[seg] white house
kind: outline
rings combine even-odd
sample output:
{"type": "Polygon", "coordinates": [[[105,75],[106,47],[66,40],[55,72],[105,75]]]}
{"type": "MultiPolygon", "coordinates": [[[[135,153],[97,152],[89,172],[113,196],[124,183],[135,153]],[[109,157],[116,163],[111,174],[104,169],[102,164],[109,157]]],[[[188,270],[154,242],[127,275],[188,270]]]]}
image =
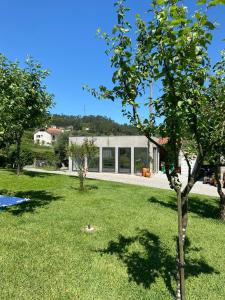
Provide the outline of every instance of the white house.
{"type": "Polygon", "coordinates": [[[34,137],[34,143],[37,144],[43,145],[47,146],[52,145],[56,142],[57,138],[64,130],[59,128],[53,127],[52,127],[45,130],[39,130],[35,132],[34,137]]]}

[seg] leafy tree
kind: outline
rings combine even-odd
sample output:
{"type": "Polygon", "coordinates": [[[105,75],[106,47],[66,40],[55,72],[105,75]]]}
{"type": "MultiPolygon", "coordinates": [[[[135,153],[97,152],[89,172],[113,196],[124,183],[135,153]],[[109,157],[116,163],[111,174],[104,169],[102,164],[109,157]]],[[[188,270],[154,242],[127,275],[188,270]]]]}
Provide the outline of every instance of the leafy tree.
{"type": "Polygon", "coordinates": [[[47,92],[46,87],[43,83],[43,80],[49,75],[48,71],[42,69],[41,65],[28,58],[25,68],[20,68],[18,62],[14,63],[9,61],[2,55],[0,57],[0,71],[1,75],[0,86],[0,112],[1,122],[3,129],[3,134],[11,143],[15,142],[16,146],[17,168],[17,174],[20,174],[21,163],[20,159],[21,145],[21,141],[25,130],[33,129],[42,126],[46,121],[48,117],[48,110],[52,103],[52,96],[47,92]]]}
{"type": "Polygon", "coordinates": [[[225,120],[224,116],[225,108],[225,51],[221,51],[221,59],[213,68],[214,74],[209,76],[209,84],[205,91],[205,95],[208,100],[202,114],[203,122],[202,122],[205,133],[204,142],[204,146],[207,150],[207,158],[210,164],[214,165],[214,170],[217,183],[217,187],[218,193],[220,197],[220,202],[219,206],[220,216],[221,220],[225,221],[225,195],[222,189],[220,178],[220,168],[223,158],[225,158],[225,120]]]}
{"type": "Polygon", "coordinates": [[[68,164],[68,152],[69,136],[69,132],[64,132],[59,135],[55,144],[54,143],[54,148],[55,154],[56,154],[58,158],[61,163],[68,164]]]}
{"type": "MultiPolygon", "coordinates": [[[[182,5],[182,1],[176,0],[153,0],[151,9],[149,11],[149,19],[146,21],[137,14],[136,19],[136,31],[132,31],[132,26],[125,17],[129,10],[125,5],[124,0],[120,0],[115,3],[117,10],[117,23],[114,27],[111,35],[98,31],[101,37],[106,41],[108,48],[107,53],[110,57],[111,64],[114,70],[112,79],[113,85],[112,90],[104,86],[99,86],[99,91],[86,87],[94,96],[100,99],[121,100],[123,107],[123,112],[134,126],[140,130],[151,142],[156,143],[153,137],[156,131],[155,125],[158,118],[161,122],[159,128],[160,136],[169,137],[167,145],[159,146],[164,154],[166,162],[166,174],[171,187],[176,193],[178,214],[177,267],[178,271],[177,278],[177,299],[185,300],[184,275],[184,248],[188,218],[188,196],[195,183],[198,179],[203,160],[210,151],[205,145],[205,134],[203,118],[205,117],[205,109],[210,101],[214,104],[215,99],[207,96],[206,89],[210,74],[213,71],[207,49],[212,39],[212,31],[215,27],[214,23],[210,22],[206,14],[200,10],[196,11],[193,16],[189,15],[186,7],[182,5]],[[191,170],[189,156],[185,155],[189,170],[188,183],[182,188],[177,171],[180,152],[185,148],[185,141],[191,138],[195,142],[197,158],[193,170],[191,170]],[[148,118],[142,119],[140,115],[141,105],[139,99],[145,97],[151,82],[160,82],[162,86],[162,94],[152,102],[153,113],[147,113],[148,118]],[[130,37],[136,34],[136,44],[130,37]],[[175,167],[173,171],[169,169],[171,162],[175,167]]],[[[211,6],[222,1],[209,1],[207,6],[211,6]]],[[[149,97],[144,105],[149,106],[149,97]]],[[[223,111],[219,109],[217,114],[222,115],[223,111]]],[[[199,1],[199,4],[205,4],[207,1],[199,1]]]]}
{"type": "MultiPolygon", "coordinates": [[[[22,168],[27,165],[32,165],[34,160],[34,153],[29,149],[21,147],[20,158],[20,167],[22,168]]],[[[11,167],[12,168],[17,168],[17,150],[13,145],[9,150],[7,154],[7,162],[11,167]]]]}
{"type": "Polygon", "coordinates": [[[60,162],[58,159],[58,158],[53,151],[48,151],[51,149],[48,149],[40,151],[40,149],[33,149],[33,154],[36,166],[51,166],[56,168],[59,166],[60,162]]]}
{"type": "Polygon", "coordinates": [[[74,161],[75,161],[78,171],[79,185],[80,183],[79,190],[84,192],[85,188],[84,181],[85,181],[87,170],[86,163],[86,159],[87,159],[96,154],[97,150],[97,147],[96,147],[93,139],[89,140],[87,137],[82,144],[71,144],[69,148],[69,154],[74,161]]]}

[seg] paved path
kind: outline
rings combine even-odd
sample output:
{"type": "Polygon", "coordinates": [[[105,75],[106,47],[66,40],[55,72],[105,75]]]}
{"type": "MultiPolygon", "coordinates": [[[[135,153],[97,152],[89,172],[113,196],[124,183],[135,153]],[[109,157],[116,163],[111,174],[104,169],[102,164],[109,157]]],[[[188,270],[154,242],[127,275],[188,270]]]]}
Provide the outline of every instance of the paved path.
{"type": "MultiPolygon", "coordinates": [[[[145,186],[158,188],[163,189],[170,189],[166,175],[161,173],[153,175],[151,178],[146,178],[141,176],[125,174],[102,173],[91,172],[87,174],[87,178],[102,180],[132,184],[145,186]]],[[[211,186],[207,184],[203,184],[203,183],[199,181],[195,185],[192,190],[192,193],[213,196],[218,196],[216,187],[211,186]]],[[[66,175],[73,176],[77,176],[77,173],[73,172],[65,171],[48,171],[40,169],[30,168],[32,167],[26,167],[25,170],[29,171],[45,173],[56,174],[66,175]]],[[[184,186],[186,181],[186,177],[182,177],[180,178],[184,186]]],[[[225,188],[224,191],[225,193],[225,188]]]]}

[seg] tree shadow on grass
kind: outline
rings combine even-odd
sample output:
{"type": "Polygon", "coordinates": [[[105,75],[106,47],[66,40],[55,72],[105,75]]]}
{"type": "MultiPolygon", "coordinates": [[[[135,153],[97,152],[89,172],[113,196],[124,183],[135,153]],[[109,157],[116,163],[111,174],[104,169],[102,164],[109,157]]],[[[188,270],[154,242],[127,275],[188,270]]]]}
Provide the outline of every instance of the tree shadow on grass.
{"type": "Polygon", "coordinates": [[[55,176],[60,174],[54,174],[41,172],[29,171],[25,170],[20,174],[25,175],[33,178],[36,177],[43,178],[55,176]]]}
{"type": "MultiPolygon", "coordinates": [[[[188,211],[195,214],[199,215],[201,217],[207,218],[218,219],[219,214],[219,210],[217,205],[216,207],[216,201],[214,206],[212,202],[207,199],[203,199],[196,196],[191,196],[189,197],[188,206],[188,211]]],[[[152,197],[147,200],[151,203],[158,204],[159,204],[163,206],[164,207],[172,209],[177,212],[177,205],[175,197],[170,197],[169,200],[163,201],[155,197],[152,197]]]]}
{"type": "MultiPolygon", "coordinates": [[[[130,237],[126,237],[122,235],[119,236],[117,241],[110,241],[107,248],[99,251],[101,255],[108,254],[115,255],[123,262],[127,269],[129,280],[133,281],[147,289],[160,277],[162,278],[170,294],[174,297],[175,295],[175,291],[173,287],[176,277],[176,264],[175,253],[173,257],[166,247],[160,242],[160,238],[147,230],[137,230],[137,235],[130,237]],[[133,249],[139,249],[137,250],[131,250],[133,249]]],[[[202,259],[192,259],[188,257],[186,260],[186,266],[185,273],[186,277],[193,276],[197,276],[202,273],[207,274],[218,273],[202,259]]],[[[199,251],[202,249],[196,248],[192,248],[189,240],[186,245],[186,253],[191,254],[189,253],[199,251]]]]}
{"type": "Polygon", "coordinates": [[[84,191],[81,191],[79,187],[77,187],[71,186],[71,189],[82,192],[86,192],[92,190],[97,190],[98,188],[98,186],[96,185],[91,185],[85,184],[85,186],[84,191]]]}
{"type": "Polygon", "coordinates": [[[9,191],[5,190],[0,190],[0,194],[9,195],[22,198],[28,198],[31,200],[16,205],[4,208],[4,210],[5,210],[13,215],[17,216],[21,216],[25,213],[33,213],[39,208],[44,207],[48,205],[53,201],[55,201],[61,199],[61,197],[59,196],[54,195],[44,190],[35,190],[21,191],[13,193],[9,191]]]}

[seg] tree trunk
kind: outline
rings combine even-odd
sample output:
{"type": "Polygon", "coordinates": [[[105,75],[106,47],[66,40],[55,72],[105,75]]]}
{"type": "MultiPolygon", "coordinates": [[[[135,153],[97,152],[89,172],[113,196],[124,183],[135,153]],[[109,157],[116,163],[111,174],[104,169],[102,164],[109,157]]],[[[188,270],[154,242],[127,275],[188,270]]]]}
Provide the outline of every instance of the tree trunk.
{"type": "Polygon", "coordinates": [[[188,159],[186,159],[188,164],[189,169],[188,181],[186,185],[181,194],[182,206],[182,216],[183,244],[185,241],[187,228],[188,222],[188,198],[189,194],[193,187],[195,183],[198,179],[200,171],[202,164],[203,157],[202,155],[198,155],[193,170],[191,170],[191,168],[190,163],[188,163],[188,159]]]}
{"type": "Polygon", "coordinates": [[[182,204],[181,192],[179,188],[177,191],[177,203],[178,223],[178,230],[177,249],[177,288],[176,299],[179,300],[185,300],[185,280],[184,265],[185,267],[184,258],[184,242],[185,240],[183,228],[182,204]]]}
{"type": "Polygon", "coordinates": [[[21,139],[19,136],[16,142],[16,151],[17,167],[17,176],[21,175],[20,174],[21,168],[21,163],[20,159],[21,153],[21,139]]]}
{"type": "Polygon", "coordinates": [[[191,166],[187,159],[189,169],[188,182],[181,193],[181,187],[178,175],[175,170],[172,174],[169,170],[169,166],[170,165],[166,164],[166,174],[171,188],[176,191],[177,197],[178,228],[177,251],[177,287],[176,300],[185,300],[185,288],[184,251],[184,247],[187,233],[188,217],[188,196],[195,183],[198,179],[203,159],[203,154],[199,153],[196,160],[193,170],[191,170],[191,166]]]}
{"type": "Polygon", "coordinates": [[[225,195],[222,191],[222,195],[220,197],[220,219],[223,221],[225,221],[225,195]]]}
{"type": "Polygon", "coordinates": [[[218,165],[215,168],[215,176],[217,183],[217,190],[220,197],[219,211],[220,219],[223,221],[225,221],[225,194],[223,192],[221,183],[219,177],[219,173],[220,169],[218,165]]]}
{"type": "Polygon", "coordinates": [[[79,189],[80,191],[84,191],[84,175],[83,170],[80,170],[79,173],[79,189]]]}

